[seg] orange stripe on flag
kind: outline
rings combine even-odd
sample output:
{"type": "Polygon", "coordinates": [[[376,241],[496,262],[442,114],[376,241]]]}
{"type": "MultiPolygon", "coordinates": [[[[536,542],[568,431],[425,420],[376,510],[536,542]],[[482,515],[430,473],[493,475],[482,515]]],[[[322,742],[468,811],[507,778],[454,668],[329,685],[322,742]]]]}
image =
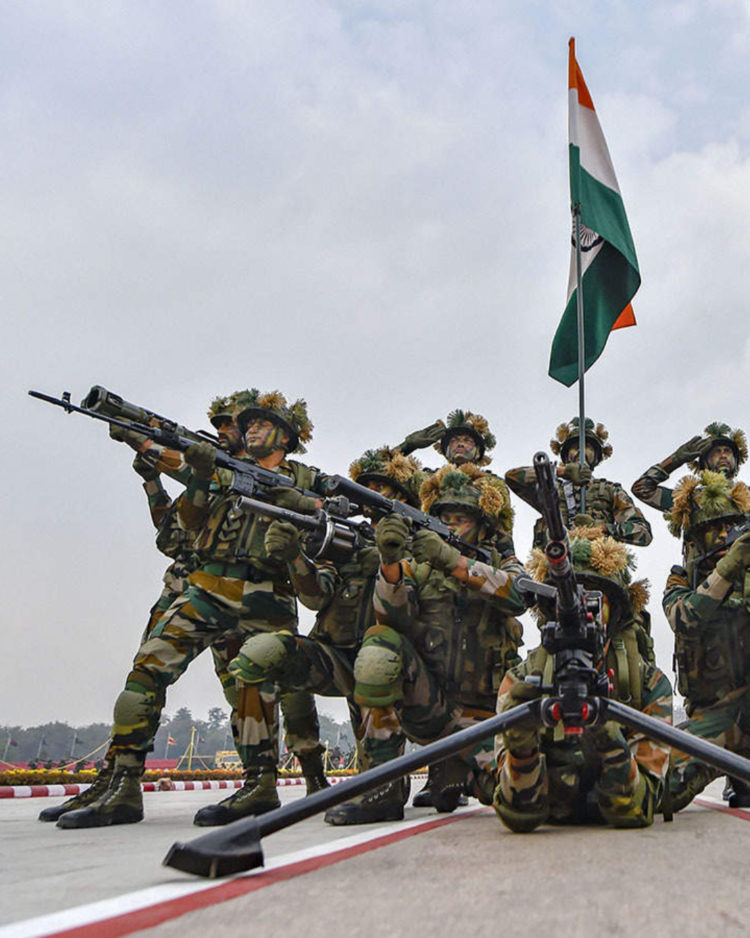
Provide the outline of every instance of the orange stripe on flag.
{"type": "Polygon", "coordinates": [[[580,68],[575,58],[575,38],[569,39],[569,89],[575,88],[577,92],[578,103],[582,106],[594,110],[593,102],[587,87],[580,68]]]}
{"type": "Polygon", "coordinates": [[[619,315],[613,326],[611,331],[617,329],[637,325],[633,309],[632,304],[628,304],[619,315]]]}

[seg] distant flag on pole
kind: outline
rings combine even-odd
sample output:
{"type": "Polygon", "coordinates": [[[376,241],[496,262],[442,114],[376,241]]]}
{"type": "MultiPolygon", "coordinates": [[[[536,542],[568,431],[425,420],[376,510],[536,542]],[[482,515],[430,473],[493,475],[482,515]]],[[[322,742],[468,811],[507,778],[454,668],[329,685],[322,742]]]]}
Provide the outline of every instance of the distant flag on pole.
{"type": "Polygon", "coordinates": [[[176,740],[170,735],[167,740],[167,746],[176,745],[176,740]]]}
{"type": "MultiPolygon", "coordinates": [[[[582,271],[582,289],[585,327],[585,371],[598,359],[612,330],[636,324],[630,302],[641,282],[635,249],[613,166],[592,100],[575,57],[575,40],[571,38],[569,46],[569,167],[572,211],[580,211],[582,271]]],[[[550,376],[570,387],[578,378],[576,249],[573,236],[567,303],[552,344],[549,371],[550,376]]]]}

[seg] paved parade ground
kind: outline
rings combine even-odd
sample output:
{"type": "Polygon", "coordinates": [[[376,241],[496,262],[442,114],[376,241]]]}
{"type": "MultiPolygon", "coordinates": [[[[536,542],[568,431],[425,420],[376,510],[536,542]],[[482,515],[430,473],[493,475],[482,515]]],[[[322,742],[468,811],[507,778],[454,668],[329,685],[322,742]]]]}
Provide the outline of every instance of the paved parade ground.
{"type": "MultiPolygon", "coordinates": [[[[146,793],[146,820],[139,824],[97,830],[67,831],[35,821],[40,809],[56,800],[34,798],[0,801],[3,871],[0,886],[0,938],[40,935],[108,936],[135,934],[174,936],[226,934],[270,936],[288,931],[310,938],[331,934],[361,936],[543,934],[629,936],[718,936],[747,934],[750,910],[746,868],[750,847],[750,811],[727,811],[720,801],[722,783],[715,782],[702,799],[666,825],[660,819],[648,830],[622,831],[546,827],[529,836],[509,834],[490,811],[474,802],[452,815],[437,815],[433,810],[408,808],[403,822],[334,829],[316,817],[264,839],[265,869],[225,880],[200,880],[160,865],[170,845],[208,832],[191,825],[192,814],[218,797],[215,791],[146,793]]],[[[279,789],[283,803],[304,796],[303,786],[279,789]]]]}

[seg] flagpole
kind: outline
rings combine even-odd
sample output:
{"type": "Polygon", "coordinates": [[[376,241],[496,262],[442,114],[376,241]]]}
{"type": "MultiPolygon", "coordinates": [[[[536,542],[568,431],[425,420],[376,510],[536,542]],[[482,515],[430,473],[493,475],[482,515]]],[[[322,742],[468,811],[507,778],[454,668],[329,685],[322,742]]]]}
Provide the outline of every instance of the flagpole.
{"type": "MultiPolygon", "coordinates": [[[[582,284],[582,268],[580,203],[574,203],[573,210],[575,229],[576,275],[577,286],[576,291],[577,321],[578,355],[579,413],[579,464],[582,468],[585,464],[585,390],[584,385],[585,363],[585,329],[582,284]]],[[[585,507],[586,485],[580,485],[580,512],[585,514],[585,507]]]]}

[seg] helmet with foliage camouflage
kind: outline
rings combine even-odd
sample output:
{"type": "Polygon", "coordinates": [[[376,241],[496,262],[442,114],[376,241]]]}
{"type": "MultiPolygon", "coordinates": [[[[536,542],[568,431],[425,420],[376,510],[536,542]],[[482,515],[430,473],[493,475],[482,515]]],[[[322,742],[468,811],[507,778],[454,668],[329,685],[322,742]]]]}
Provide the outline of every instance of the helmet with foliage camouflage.
{"type": "Polygon", "coordinates": [[[707,467],[707,458],[711,450],[715,446],[723,444],[729,446],[735,454],[736,466],[730,477],[735,476],[739,468],[747,459],[748,451],[746,435],[741,429],[732,429],[727,424],[717,421],[710,424],[706,427],[704,432],[707,438],[711,440],[711,444],[701,456],[689,465],[696,472],[707,467]]]}
{"type": "MultiPolygon", "coordinates": [[[[550,441],[550,448],[555,455],[559,455],[564,462],[568,450],[571,445],[579,446],[579,432],[580,422],[579,417],[574,417],[567,423],[560,424],[557,428],[555,438],[550,441]]],[[[584,426],[586,442],[592,446],[596,456],[596,464],[612,455],[612,446],[606,442],[609,434],[604,425],[600,423],[595,423],[590,418],[586,418],[584,426]]]]}
{"type": "Polygon", "coordinates": [[[436,471],[423,482],[420,491],[423,512],[437,516],[443,509],[461,509],[477,516],[492,528],[511,533],[514,513],[510,501],[509,491],[504,481],[488,472],[484,472],[471,462],[460,466],[449,464],[436,471]]]}
{"type": "Polygon", "coordinates": [[[241,431],[244,435],[251,420],[255,418],[274,421],[288,433],[290,438],[286,448],[287,453],[294,452],[305,453],[304,444],[312,438],[313,425],[308,416],[306,401],[299,399],[290,404],[282,393],[278,391],[263,393],[254,388],[242,393],[241,409],[236,418],[241,431]]]}
{"type": "Polygon", "coordinates": [[[450,412],[447,418],[445,429],[439,441],[434,444],[434,449],[441,453],[445,457],[448,444],[452,436],[459,434],[467,434],[474,439],[479,449],[479,457],[474,464],[481,466],[488,465],[491,461],[491,457],[485,455],[486,451],[493,449],[496,444],[496,439],[490,430],[488,422],[482,415],[459,409],[450,412]]]}
{"type": "MultiPolygon", "coordinates": [[[[577,580],[585,589],[602,591],[609,603],[608,633],[612,634],[620,623],[627,622],[645,609],[649,598],[649,582],[645,579],[633,581],[632,572],[635,568],[635,557],[624,545],[594,527],[573,527],[569,533],[569,555],[575,571],[577,580]]],[[[534,548],[526,565],[527,572],[538,582],[549,581],[548,563],[544,551],[539,548],[534,548]]],[[[540,619],[551,619],[554,615],[554,603],[540,597],[537,604],[540,619]]]]}
{"type": "Polygon", "coordinates": [[[750,511],[750,490],[743,482],[733,482],[722,473],[704,469],[696,476],[692,475],[684,478],[678,483],[673,492],[673,506],[667,516],[670,532],[677,537],[684,536],[688,541],[703,527],[725,519],[744,518],[750,511]]]}
{"type": "Polygon", "coordinates": [[[426,474],[418,460],[411,456],[405,456],[398,450],[384,446],[377,449],[369,449],[349,466],[349,477],[363,486],[371,482],[379,482],[390,485],[399,492],[406,502],[415,507],[420,506],[419,490],[426,474]]]}
{"type": "Polygon", "coordinates": [[[246,407],[252,405],[259,392],[255,389],[246,389],[240,391],[236,391],[229,395],[216,397],[211,403],[207,412],[208,417],[213,426],[217,428],[227,421],[233,420],[246,407]]]}

